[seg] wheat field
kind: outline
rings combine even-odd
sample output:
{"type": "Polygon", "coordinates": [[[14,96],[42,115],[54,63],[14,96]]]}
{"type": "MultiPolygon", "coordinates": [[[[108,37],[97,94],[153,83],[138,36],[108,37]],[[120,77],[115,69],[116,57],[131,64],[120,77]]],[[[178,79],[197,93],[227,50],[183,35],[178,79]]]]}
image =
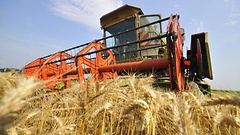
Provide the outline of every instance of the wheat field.
{"type": "Polygon", "coordinates": [[[239,115],[240,97],[231,94],[223,95],[214,95],[211,97],[203,95],[199,90],[194,83],[191,83],[191,90],[180,94],[169,92],[163,92],[160,88],[152,87],[153,80],[151,76],[142,78],[133,75],[123,78],[119,77],[113,80],[109,80],[104,86],[101,82],[89,82],[87,88],[82,85],[77,83],[71,88],[61,92],[47,93],[43,81],[21,75],[12,72],[10,73],[0,73],[0,134],[19,135],[34,135],[38,134],[59,135],[137,135],[221,135],[236,135],[240,134],[240,119],[239,115]]]}

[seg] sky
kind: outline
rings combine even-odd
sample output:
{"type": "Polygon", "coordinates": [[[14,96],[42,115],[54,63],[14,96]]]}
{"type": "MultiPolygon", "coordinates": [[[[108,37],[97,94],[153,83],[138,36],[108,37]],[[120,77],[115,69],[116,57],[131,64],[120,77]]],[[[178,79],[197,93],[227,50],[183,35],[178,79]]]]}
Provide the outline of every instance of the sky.
{"type": "MultiPolygon", "coordinates": [[[[102,38],[102,31],[100,28],[100,23],[99,18],[103,15],[123,5],[128,4],[140,7],[145,14],[160,14],[164,17],[168,17],[172,14],[180,14],[180,26],[185,29],[185,36],[184,49],[189,48],[191,34],[202,32],[208,32],[209,36],[210,50],[214,80],[205,80],[211,84],[212,88],[219,89],[240,90],[240,15],[239,0],[190,0],[148,0],[150,1],[142,0],[41,0],[37,1],[33,0],[0,0],[0,68],[9,67],[21,69],[25,65],[38,58],[66,49],[98,39],[102,38]]],[[[162,28],[166,30],[168,28],[162,28]]]]}

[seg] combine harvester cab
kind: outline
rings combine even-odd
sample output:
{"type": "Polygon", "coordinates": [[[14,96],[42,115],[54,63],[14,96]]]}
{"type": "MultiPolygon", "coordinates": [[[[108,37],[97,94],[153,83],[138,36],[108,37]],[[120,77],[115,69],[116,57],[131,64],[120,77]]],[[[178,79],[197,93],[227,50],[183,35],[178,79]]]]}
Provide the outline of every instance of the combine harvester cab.
{"type": "Polygon", "coordinates": [[[160,14],[144,15],[143,11],[137,7],[129,5],[125,5],[105,15],[100,18],[101,27],[103,31],[103,39],[94,40],[93,42],[81,45],[44,57],[38,59],[27,65],[23,69],[23,73],[32,76],[45,80],[47,88],[55,89],[58,84],[64,84],[64,87],[69,88],[71,85],[71,81],[76,80],[81,83],[87,81],[86,77],[90,74],[93,81],[98,80],[105,81],[110,78],[111,79],[129,72],[134,72],[150,74],[154,73],[159,84],[169,84],[170,89],[181,92],[187,89],[187,84],[190,80],[195,82],[204,89],[209,90],[210,86],[203,81],[204,78],[212,79],[212,73],[209,48],[207,33],[201,33],[192,35],[191,44],[191,48],[187,52],[187,58],[184,58],[183,53],[184,29],[179,26],[179,15],[172,15],[166,18],[162,18],[160,14]],[[165,32],[162,28],[163,25],[167,27],[165,32]]]}

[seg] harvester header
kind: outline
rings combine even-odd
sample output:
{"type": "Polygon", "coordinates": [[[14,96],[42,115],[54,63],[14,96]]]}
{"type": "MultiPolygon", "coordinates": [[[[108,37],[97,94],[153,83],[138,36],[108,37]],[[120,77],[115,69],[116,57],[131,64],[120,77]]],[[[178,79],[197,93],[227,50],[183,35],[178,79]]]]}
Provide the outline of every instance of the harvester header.
{"type": "Polygon", "coordinates": [[[187,50],[187,59],[183,55],[183,44],[185,37],[184,29],[180,27],[179,20],[179,15],[171,15],[168,17],[164,18],[159,14],[145,15],[139,7],[129,5],[125,5],[105,15],[100,18],[101,27],[103,31],[103,38],[95,40],[91,42],[71,48],[37,59],[34,61],[23,67],[23,73],[27,75],[36,77],[44,80],[48,88],[55,89],[57,84],[61,83],[67,88],[71,87],[71,81],[75,80],[81,83],[86,81],[88,75],[91,75],[91,80],[95,81],[98,80],[105,81],[108,79],[113,79],[120,75],[126,75],[127,72],[137,72],[143,74],[151,74],[154,70],[154,76],[158,84],[168,84],[171,89],[181,92],[187,89],[187,85],[189,81],[193,81],[197,83],[202,90],[210,91],[210,86],[202,80],[205,78],[213,79],[209,49],[208,34],[205,32],[191,35],[191,39],[190,50],[187,50]],[[168,28],[161,29],[164,25],[168,28]]]}

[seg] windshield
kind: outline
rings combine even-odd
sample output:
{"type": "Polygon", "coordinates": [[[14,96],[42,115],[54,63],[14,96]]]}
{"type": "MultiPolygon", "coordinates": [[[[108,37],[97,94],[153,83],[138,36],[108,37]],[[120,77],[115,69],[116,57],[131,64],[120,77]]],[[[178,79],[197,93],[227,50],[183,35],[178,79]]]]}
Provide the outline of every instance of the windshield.
{"type": "MultiPolygon", "coordinates": [[[[135,28],[135,18],[132,18],[125,20],[116,24],[106,28],[105,31],[105,35],[106,37],[122,32],[135,28]]],[[[130,42],[136,41],[136,31],[131,31],[117,36],[115,36],[112,38],[110,38],[106,39],[106,46],[108,47],[115,46],[123,44],[130,42]]],[[[130,45],[112,49],[115,55],[117,60],[129,59],[130,58],[136,57],[136,52],[129,52],[134,50],[138,49],[137,48],[136,44],[132,44],[130,45]]]]}
{"type": "MultiPolygon", "coordinates": [[[[161,34],[161,24],[159,23],[155,23],[151,25],[149,25],[140,29],[139,31],[140,35],[140,39],[143,40],[154,37],[159,36],[157,35],[161,34]]],[[[161,19],[159,15],[145,15],[147,16],[142,16],[140,19],[140,26],[141,26],[151,23],[155,22],[161,19]]],[[[160,44],[159,40],[155,40],[157,39],[153,40],[152,40],[145,42],[140,43],[141,46],[145,46],[154,45],[160,44]]]]}

